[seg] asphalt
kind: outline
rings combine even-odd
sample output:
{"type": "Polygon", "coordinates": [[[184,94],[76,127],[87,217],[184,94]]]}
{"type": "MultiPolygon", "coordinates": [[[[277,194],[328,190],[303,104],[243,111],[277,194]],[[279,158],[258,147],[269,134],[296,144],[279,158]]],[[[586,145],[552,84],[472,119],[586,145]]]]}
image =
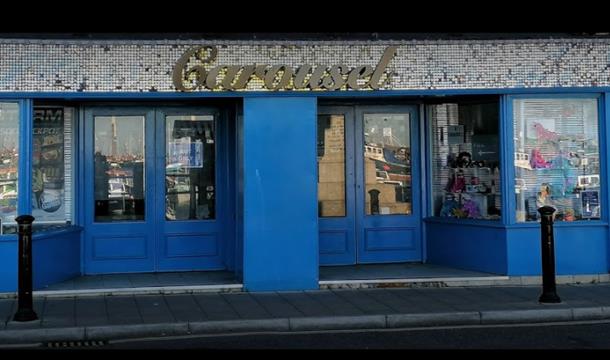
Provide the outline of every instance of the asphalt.
{"type": "Polygon", "coordinates": [[[334,330],[397,328],[559,322],[610,319],[610,283],[557,285],[557,293],[563,302],[556,304],[544,304],[537,302],[542,291],[542,286],[416,287],[353,289],[331,289],[291,292],[222,292],[204,293],[78,296],[66,297],[34,296],[34,309],[40,320],[25,322],[16,322],[12,320],[17,308],[17,299],[0,299],[0,344],[41,344],[102,342],[120,339],[205,334],[334,330]]]}

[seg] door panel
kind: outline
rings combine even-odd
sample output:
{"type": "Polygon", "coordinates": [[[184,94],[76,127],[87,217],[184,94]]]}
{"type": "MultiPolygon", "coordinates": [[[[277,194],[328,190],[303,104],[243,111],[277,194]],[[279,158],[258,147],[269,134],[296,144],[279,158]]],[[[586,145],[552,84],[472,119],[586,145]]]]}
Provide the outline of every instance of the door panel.
{"type": "Polygon", "coordinates": [[[191,270],[216,270],[225,268],[225,240],[229,231],[227,216],[230,210],[226,200],[228,188],[227,141],[226,121],[220,121],[221,112],[215,108],[100,108],[85,109],[84,171],[85,175],[85,273],[138,272],[191,270]]]}
{"type": "Polygon", "coordinates": [[[404,107],[359,107],[356,112],[356,138],[358,142],[356,160],[357,168],[362,170],[358,173],[356,190],[358,261],[360,263],[371,263],[417,261],[421,260],[421,241],[420,230],[421,224],[419,196],[414,195],[414,189],[420,189],[419,176],[419,133],[416,107],[404,107]]]}
{"type": "Polygon", "coordinates": [[[155,224],[153,215],[154,209],[154,183],[149,180],[154,178],[154,167],[148,165],[154,163],[154,146],[147,139],[154,139],[154,112],[143,108],[94,108],[85,110],[84,168],[85,172],[85,221],[86,225],[84,246],[85,254],[85,273],[89,274],[154,270],[154,243],[155,224]]]}
{"type": "Polygon", "coordinates": [[[214,109],[176,109],[161,109],[156,113],[157,136],[157,174],[156,183],[161,185],[157,187],[157,223],[160,227],[157,244],[158,258],[158,270],[208,270],[225,268],[223,261],[222,230],[227,211],[224,207],[225,186],[223,182],[216,179],[227,179],[226,166],[218,166],[218,153],[226,154],[225,141],[219,141],[225,133],[225,128],[219,128],[220,113],[214,109]]]}
{"type": "Polygon", "coordinates": [[[350,139],[354,139],[353,109],[348,107],[320,107],[318,113],[318,157],[318,194],[320,265],[351,264],[356,263],[356,254],[354,238],[355,234],[355,200],[353,195],[354,189],[354,151],[350,139]]]}
{"type": "Polygon", "coordinates": [[[318,185],[320,265],[346,265],[360,263],[371,263],[421,261],[420,203],[419,192],[419,153],[417,108],[413,106],[379,106],[357,107],[320,107],[318,118],[318,185]]]}

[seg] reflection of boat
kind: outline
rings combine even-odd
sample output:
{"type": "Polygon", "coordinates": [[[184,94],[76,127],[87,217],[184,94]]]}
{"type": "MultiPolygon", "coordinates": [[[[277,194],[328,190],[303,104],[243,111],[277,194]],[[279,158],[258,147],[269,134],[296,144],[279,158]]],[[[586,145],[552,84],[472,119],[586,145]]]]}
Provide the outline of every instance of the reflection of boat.
{"type": "Polygon", "coordinates": [[[368,158],[385,162],[384,153],[382,148],[374,144],[366,144],[365,147],[364,152],[364,156],[368,158]]]}
{"type": "Polygon", "coordinates": [[[380,147],[375,144],[367,144],[365,147],[365,157],[366,157],[374,161],[377,174],[377,182],[392,184],[399,186],[409,186],[411,180],[410,171],[410,158],[409,149],[405,147],[393,147],[389,146],[384,148],[380,147]]]}
{"type": "Polygon", "coordinates": [[[389,175],[390,179],[396,181],[405,181],[410,173],[410,161],[407,148],[398,148],[394,149],[390,148],[382,148],[372,144],[365,146],[365,156],[375,161],[375,166],[378,171],[386,171],[389,175]]]}

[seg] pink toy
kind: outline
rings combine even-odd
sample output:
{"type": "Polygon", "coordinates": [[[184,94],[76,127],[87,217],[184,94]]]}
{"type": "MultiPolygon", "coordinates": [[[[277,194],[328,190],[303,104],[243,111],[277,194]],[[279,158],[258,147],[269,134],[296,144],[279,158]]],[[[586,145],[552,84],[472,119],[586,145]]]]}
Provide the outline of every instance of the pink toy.
{"type": "Polygon", "coordinates": [[[556,133],[548,130],[544,128],[542,124],[536,122],[532,125],[536,131],[538,140],[556,141],[559,140],[559,135],[556,133]]]}
{"type": "Polygon", "coordinates": [[[456,176],[450,189],[451,192],[456,193],[460,193],[464,191],[466,187],[466,184],[465,179],[463,173],[458,173],[456,176]]]}
{"type": "Polygon", "coordinates": [[[531,155],[530,160],[530,164],[532,168],[549,168],[551,167],[551,163],[546,161],[542,156],[539,149],[533,149],[531,155]]]}

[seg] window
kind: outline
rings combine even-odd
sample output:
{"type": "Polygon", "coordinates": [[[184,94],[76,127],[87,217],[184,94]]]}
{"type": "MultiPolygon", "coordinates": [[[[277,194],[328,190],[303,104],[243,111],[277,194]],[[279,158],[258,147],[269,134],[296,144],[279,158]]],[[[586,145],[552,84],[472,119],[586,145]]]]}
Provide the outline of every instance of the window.
{"type": "Polygon", "coordinates": [[[411,172],[410,121],[409,114],[391,113],[366,113],[364,117],[364,156],[365,204],[366,215],[390,215],[399,214],[408,215],[412,213],[411,202],[411,172]]]}
{"type": "Polygon", "coordinates": [[[600,191],[601,182],[600,173],[597,99],[518,99],[513,101],[514,117],[514,143],[516,218],[517,222],[537,221],[540,216],[537,209],[543,206],[553,206],[556,210],[555,221],[570,221],[600,219],[600,191]]]}
{"type": "Polygon", "coordinates": [[[0,103],[0,234],[16,233],[17,225],[15,221],[17,214],[18,178],[19,131],[19,107],[17,103],[0,103]]]}
{"type": "Polygon", "coordinates": [[[213,115],[166,116],[166,147],[165,192],[166,202],[165,217],[167,221],[201,220],[208,220],[215,219],[216,208],[215,197],[215,136],[215,124],[213,115]]]}
{"type": "Polygon", "coordinates": [[[144,220],[145,212],[145,159],[144,128],[145,118],[141,116],[94,116],[94,176],[95,222],[136,221],[144,220]]]}
{"type": "Polygon", "coordinates": [[[477,219],[500,220],[501,201],[499,159],[499,111],[498,100],[489,102],[452,102],[427,106],[427,116],[431,124],[432,168],[432,196],[434,216],[463,219],[477,219]]]}
{"type": "Polygon", "coordinates": [[[34,106],[33,129],[32,185],[32,214],[36,219],[34,226],[35,231],[72,223],[73,208],[72,203],[72,121],[75,115],[75,109],[56,106],[42,107],[43,106],[34,106]]]}
{"type": "Polygon", "coordinates": [[[318,209],[320,217],[342,217],[346,215],[345,192],[346,188],[345,183],[345,118],[343,114],[335,115],[318,115],[317,126],[318,131],[317,140],[318,186],[318,209]]]}

